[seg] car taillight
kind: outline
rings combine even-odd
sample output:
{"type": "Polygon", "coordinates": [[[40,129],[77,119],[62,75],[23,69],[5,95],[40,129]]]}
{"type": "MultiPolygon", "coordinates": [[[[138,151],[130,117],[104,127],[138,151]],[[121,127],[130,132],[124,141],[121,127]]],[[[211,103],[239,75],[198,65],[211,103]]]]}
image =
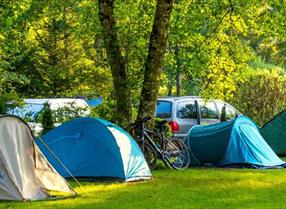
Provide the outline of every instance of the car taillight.
{"type": "Polygon", "coordinates": [[[172,121],[168,123],[170,126],[172,130],[172,132],[175,132],[180,130],[179,124],[175,121],[172,121]]]}

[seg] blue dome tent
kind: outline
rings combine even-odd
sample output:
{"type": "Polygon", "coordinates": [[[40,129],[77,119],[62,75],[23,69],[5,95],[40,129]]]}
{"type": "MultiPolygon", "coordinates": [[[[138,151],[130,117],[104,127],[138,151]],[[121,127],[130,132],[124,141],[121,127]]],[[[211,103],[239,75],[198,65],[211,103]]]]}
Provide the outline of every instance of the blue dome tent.
{"type": "Polygon", "coordinates": [[[242,167],[267,168],[281,168],[285,166],[285,162],[279,159],[279,158],[272,150],[260,134],[257,126],[251,119],[243,116],[233,120],[221,123],[204,126],[194,126],[190,131],[186,139],[186,143],[190,151],[191,157],[192,155],[191,165],[203,165],[228,166],[242,167]]]}
{"type": "Polygon", "coordinates": [[[126,181],[142,180],[151,178],[151,173],[142,153],[137,144],[131,136],[120,127],[105,120],[94,118],[84,117],[67,122],[56,128],[48,132],[44,135],[36,140],[36,142],[43,153],[56,170],[64,177],[72,177],[71,175],[80,178],[114,178],[126,181]],[[62,163],[68,169],[66,169],[60,164],[62,163]],[[59,160],[54,157],[57,156],[59,160]]]}

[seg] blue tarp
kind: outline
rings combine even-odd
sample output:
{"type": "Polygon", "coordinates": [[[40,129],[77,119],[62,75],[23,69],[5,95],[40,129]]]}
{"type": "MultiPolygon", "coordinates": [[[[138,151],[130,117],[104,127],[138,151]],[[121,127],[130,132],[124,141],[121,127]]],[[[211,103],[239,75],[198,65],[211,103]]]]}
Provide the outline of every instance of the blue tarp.
{"type": "Polygon", "coordinates": [[[87,104],[92,107],[96,107],[102,104],[103,102],[103,97],[97,97],[99,98],[95,98],[88,100],[86,100],[87,104]]]}
{"type": "Polygon", "coordinates": [[[42,139],[45,143],[69,170],[73,176],[80,177],[106,177],[122,179],[128,181],[144,179],[148,179],[151,177],[151,173],[140,149],[132,137],[126,132],[118,126],[107,121],[101,119],[85,117],[77,119],[67,122],[43,135],[40,139],[36,139],[37,144],[43,153],[56,170],[64,177],[72,177],[56,159],[47,148],[41,140],[42,139]]]}
{"type": "Polygon", "coordinates": [[[207,164],[221,166],[229,166],[233,165],[242,166],[248,165],[249,166],[261,168],[274,167],[285,167],[285,162],[279,159],[279,158],[273,151],[260,134],[257,126],[252,120],[245,116],[241,116],[234,120],[221,123],[204,126],[194,126],[190,131],[186,139],[186,143],[190,151],[192,158],[191,165],[203,165],[207,164]]]}

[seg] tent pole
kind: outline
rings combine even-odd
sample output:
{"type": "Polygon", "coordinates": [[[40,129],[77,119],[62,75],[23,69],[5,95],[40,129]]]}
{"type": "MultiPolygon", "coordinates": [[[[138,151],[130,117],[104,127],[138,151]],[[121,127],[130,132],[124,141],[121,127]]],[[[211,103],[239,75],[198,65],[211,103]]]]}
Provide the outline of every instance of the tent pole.
{"type": "Polygon", "coordinates": [[[56,155],[44,141],[41,137],[38,137],[43,144],[47,149],[60,164],[73,179],[73,181],[74,179],[76,183],[81,187],[81,185],[77,179],[75,177],[68,169],[61,161],[56,155]]]}

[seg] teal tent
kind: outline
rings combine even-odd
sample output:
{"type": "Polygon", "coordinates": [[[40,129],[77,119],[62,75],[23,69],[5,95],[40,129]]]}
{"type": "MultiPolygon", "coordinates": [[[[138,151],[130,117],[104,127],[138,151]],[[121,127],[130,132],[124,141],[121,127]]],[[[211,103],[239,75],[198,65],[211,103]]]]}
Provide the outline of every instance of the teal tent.
{"type": "Polygon", "coordinates": [[[190,131],[186,139],[186,143],[189,149],[192,158],[191,165],[205,165],[247,167],[264,168],[269,167],[273,168],[284,167],[285,162],[280,160],[276,154],[272,150],[260,134],[256,124],[250,119],[244,116],[242,116],[230,121],[228,121],[221,123],[204,126],[194,126],[190,131]]]}
{"type": "Polygon", "coordinates": [[[262,136],[277,155],[286,155],[286,129],[285,131],[286,125],[286,111],[283,111],[277,115],[271,120],[264,125],[260,130],[262,136]]]}

